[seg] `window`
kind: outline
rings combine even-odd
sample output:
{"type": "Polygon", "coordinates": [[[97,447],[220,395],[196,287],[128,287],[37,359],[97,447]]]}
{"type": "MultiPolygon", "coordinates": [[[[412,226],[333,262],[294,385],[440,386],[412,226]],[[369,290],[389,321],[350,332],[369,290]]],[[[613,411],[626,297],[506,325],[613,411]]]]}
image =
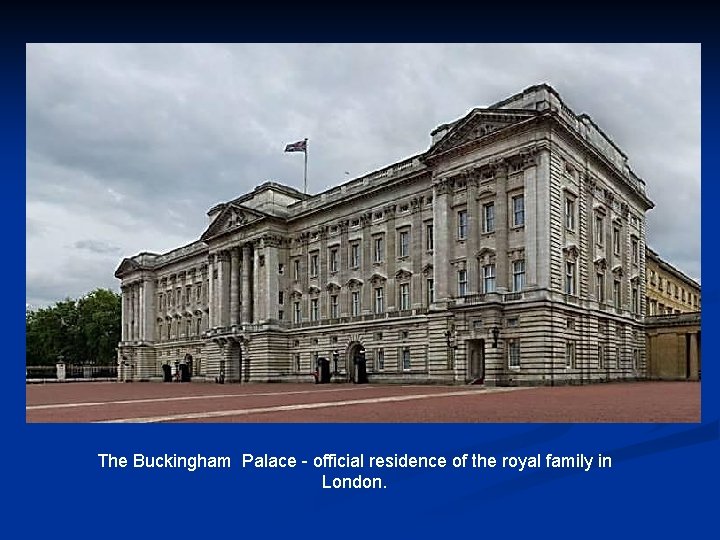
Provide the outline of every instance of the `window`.
{"type": "Polygon", "coordinates": [[[377,349],[376,354],[376,368],[379,372],[380,371],[384,370],[385,366],[384,351],[384,349],[380,348],[382,349],[377,349]]]}
{"type": "Polygon", "coordinates": [[[634,314],[639,314],[640,310],[639,303],[639,297],[637,284],[634,283],[632,286],[632,309],[634,314]]]}
{"type": "Polygon", "coordinates": [[[293,261],[293,277],[295,281],[299,281],[300,267],[300,261],[296,259],[296,260],[293,261]]]}
{"type": "Polygon", "coordinates": [[[427,279],[427,304],[429,305],[433,303],[434,301],[434,279],[427,279]]]}
{"type": "Polygon", "coordinates": [[[461,240],[465,239],[467,235],[467,211],[463,210],[458,212],[457,217],[457,221],[458,239],[461,240]]]}
{"type": "Polygon", "coordinates": [[[317,277],[318,275],[318,256],[317,252],[310,254],[310,273],[311,277],[317,277]]]}
{"type": "Polygon", "coordinates": [[[598,272],[596,275],[596,297],[598,302],[604,302],[605,296],[605,277],[603,272],[598,272]]]}
{"type": "Polygon", "coordinates": [[[198,318],[196,321],[196,335],[200,336],[202,332],[201,330],[202,322],[201,318],[198,318]]]}
{"type": "Polygon", "coordinates": [[[301,365],[300,354],[295,354],[294,357],[294,361],[295,371],[299,372],[301,369],[301,365]]]}
{"type": "Polygon", "coordinates": [[[433,226],[432,224],[428,224],[426,227],[426,250],[431,251],[434,249],[434,240],[433,235],[434,231],[433,226]]]}
{"type": "Polygon", "coordinates": [[[410,285],[407,283],[401,283],[400,286],[400,310],[410,310],[410,285]]]}
{"type": "Polygon", "coordinates": [[[278,320],[282,321],[283,319],[284,321],[284,312],[283,310],[279,310],[278,313],[278,320]]]}
{"type": "Polygon", "coordinates": [[[293,309],[293,322],[296,323],[300,323],[301,321],[301,311],[300,302],[294,302],[293,309]]]}
{"type": "Polygon", "coordinates": [[[525,216],[524,207],[524,195],[520,195],[512,198],[513,216],[513,226],[518,227],[524,225],[525,216]]]}
{"type": "Polygon", "coordinates": [[[565,197],[565,224],[567,229],[573,231],[575,230],[575,208],[576,204],[574,199],[570,197],[565,197]]]}
{"type": "Polygon", "coordinates": [[[312,321],[318,321],[319,319],[319,302],[317,298],[313,298],[315,299],[311,299],[310,306],[310,317],[312,321]]]}
{"type": "Polygon", "coordinates": [[[284,273],[284,265],[283,263],[279,263],[278,266],[278,273],[281,275],[285,274],[284,273]]]}
{"type": "Polygon", "coordinates": [[[516,369],[520,367],[520,343],[518,339],[509,339],[508,342],[508,366],[511,368],[516,369]]]}
{"type": "Polygon", "coordinates": [[[566,347],[565,356],[566,368],[575,368],[576,364],[576,347],[574,341],[566,341],[566,347]]]}
{"type": "Polygon", "coordinates": [[[336,295],[331,295],[330,298],[330,314],[331,318],[338,318],[339,314],[338,303],[338,296],[336,295]]]}
{"type": "Polygon", "coordinates": [[[278,296],[278,303],[282,305],[283,303],[284,305],[284,291],[279,291],[278,296]]]}
{"type": "Polygon", "coordinates": [[[337,248],[333,248],[330,252],[330,272],[337,272],[338,270],[338,250],[337,248]]]}
{"type": "Polygon", "coordinates": [[[496,273],[495,264],[489,264],[484,266],[483,267],[483,289],[484,293],[491,293],[495,292],[496,282],[496,273]]]}
{"type": "Polygon", "coordinates": [[[620,229],[614,226],[613,231],[613,250],[615,255],[620,255],[621,251],[620,229]]]}
{"type": "Polygon", "coordinates": [[[360,248],[359,243],[353,243],[350,247],[350,268],[358,268],[360,264],[360,248]]]}
{"type": "Polygon", "coordinates": [[[633,264],[639,264],[639,243],[637,239],[633,238],[631,243],[632,249],[632,260],[633,264]]]}
{"type": "Polygon", "coordinates": [[[187,306],[191,303],[192,291],[192,287],[191,285],[187,285],[185,289],[185,302],[187,306]]]}
{"type": "Polygon", "coordinates": [[[614,304],[615,308],[620,309],[621,307],[621,282],[618,280],[614,280],[613,287],[613,294],[614,304]]]}
{"type": "Polygon", "coordinates": [[[601,216],[595,216],[595,231],[596,243],[599,245],[603,245],[604,225],[604,218],[601,216]]]}
{"type": "Polygon", "coordinates": [[[495,231],[495,214],[494,203],[488,203],[483,206],[483,232],[488,233],[495,231]]]}
{"type": "Polygon", "coordinates": [[[399,232],[399,257],[405,257],[409,255],[409,231],[405,230],[399,232]]]}
{"type": "Polygon", "coordinates": [[[605,366],[605,350],[604,345],[600,344],[598,346],[598,365],[599,369],[603,369],[605,366]]]}
{"type": "Polygon", "coordinates": [[[353,291],[351,294],[351,312],[352,316],[360,316],[360,293],[357,291],[353,291]]]}
{"type": "Polygon", "coordinates": [[[525,275],[525,261],[523,260],[513,261],[513,292],[519,292],[524,289],[525,275]]]}
{"type": "Polygon", "coordinates": [[[635,348],[633,348],[633,368],[638,371],[640,364],[640,358],[639,349],[635,348]]]}
{"type": "Polygon", "coordinates": [[[462,297],[467,294],[467,270],[462,269],[458,271],[458,296],[462,297]]]}
{"type": "Polygon", "coordinates": [[[382,287],[375,289],[375,313],[379,314],[384,312],[384,291],[382,287]]]}
{"type": "Polygon", "coordinates": [[[410,350],[409,348],[403,348],[402,351],[402,370],[407,371],[411,369],[411,365],[410,350]]]}
{"type": "Polygon", "coordinates": [[[384,261],[384,240],[382,236],[374,237],[374,262],[378,263],[384,261]]]}
{"type": "Polygon", "coordinates": [[[575,261],[566,261],[566,274],[565,293],[571,295],[576,295],[576,265],[575,261]]]}

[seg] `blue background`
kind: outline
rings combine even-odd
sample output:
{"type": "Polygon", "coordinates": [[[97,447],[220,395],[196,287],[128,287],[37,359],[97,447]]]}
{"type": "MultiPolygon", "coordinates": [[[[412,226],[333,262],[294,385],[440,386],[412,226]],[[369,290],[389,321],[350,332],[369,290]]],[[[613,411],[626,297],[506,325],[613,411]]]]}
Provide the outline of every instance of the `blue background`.
{"type": "Polygon", "coordinates": [[[6,262],[4,290],[5,348],[2,383],[4,400],[3,493],[11,500],[2,507],[21,537],[124,538],[305,537],[451,537],[457,535],[512,537],[703,537],[717,534],[718,408],[717,323],[717,283],[713,279],[713,201],[718,200],[716,123],[717,55],[705,22],[716,18],[674,11],[664,20],[646,12],[636,18],[630,12],[567,13],[543,19],[539,5],[502,25],[484,24],[490,15],[486,10],[433,13],[420,8],[396,14],[361,9],[333,18],[297,5],[286,16],[263,16],[246,10],[201,12],[177,6],[162,11],[146,8],[141,13],[107,8],[78,11],[57,7],[28,14],[11,7],[4,18],[1,98],[6,252],[16,253],[14,264],[6,262]],[[703,363],[702,424],[552,425],[541,424],[421,425],[26,425],[24,406],[24,269],[19,261],[24,250],[25,166],[25,41],[221,41],[509,41],[519,38],[531,41],[703,41],[703,161],[703,363]],[[239,467],[241,453],[292,455],[304,460],[327,452],[376,454],[455,455],[475,452],[487,455],[604,454],[613,457],[613,469],[583,471],[464,469],[384,471],[386,490],[321,490],[321,472],[310,467],[288,470],[249,470],[239,467]],[[99,452],[231,455],[235,465],[231,470],[100,470],[99,452]],[[617,35],[605,35],[610,27],[617,35]]]}

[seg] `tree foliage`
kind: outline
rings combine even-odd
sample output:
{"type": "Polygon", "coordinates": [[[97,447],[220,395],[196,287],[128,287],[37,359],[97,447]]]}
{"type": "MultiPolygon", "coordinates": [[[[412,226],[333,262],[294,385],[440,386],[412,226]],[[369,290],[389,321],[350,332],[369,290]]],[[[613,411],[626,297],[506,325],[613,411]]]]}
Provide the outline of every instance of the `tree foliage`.
{"type": "Polygon", "coordinates": [[[53,365],[61,355],[66,363],[81,364],[110,365],[116,361],[115,348],[120,340],[121,320],[121,296],[113,291],[102,289],[97,289],[77,300],[68,299],[58,302],[54,306],[26,311],[26,365],[53,365]]]}

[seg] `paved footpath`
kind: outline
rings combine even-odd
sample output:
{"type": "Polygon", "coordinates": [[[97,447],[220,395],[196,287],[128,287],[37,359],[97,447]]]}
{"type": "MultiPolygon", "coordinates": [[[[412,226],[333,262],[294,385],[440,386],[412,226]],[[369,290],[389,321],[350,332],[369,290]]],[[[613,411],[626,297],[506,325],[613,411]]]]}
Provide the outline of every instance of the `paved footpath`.
{"type": "Polygon", "coordinates": [[[618,383],[565,387],[517,388],[489,388],[478,386],[339,385],[286,384],[120,383],[102,383],[27,385],[26,390],[26,422],[408,422],[700,422],[700,383],[666,382],[618,383]]]}

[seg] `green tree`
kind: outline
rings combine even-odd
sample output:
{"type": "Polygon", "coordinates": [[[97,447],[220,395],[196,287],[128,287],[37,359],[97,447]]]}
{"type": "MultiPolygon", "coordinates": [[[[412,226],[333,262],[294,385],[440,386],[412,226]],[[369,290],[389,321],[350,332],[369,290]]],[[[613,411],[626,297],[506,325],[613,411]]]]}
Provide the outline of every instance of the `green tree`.
{"type": "Polygon", "coordinates": [[[26,365],[52,365],[62,356],[68,363],[108,365],[115,362],[115,348],[120,339],[121,313],[121,296],[109,290],[97,289],[76,301],[69,299],[58,302],[52,307],[26,311],[26,365]]]}

